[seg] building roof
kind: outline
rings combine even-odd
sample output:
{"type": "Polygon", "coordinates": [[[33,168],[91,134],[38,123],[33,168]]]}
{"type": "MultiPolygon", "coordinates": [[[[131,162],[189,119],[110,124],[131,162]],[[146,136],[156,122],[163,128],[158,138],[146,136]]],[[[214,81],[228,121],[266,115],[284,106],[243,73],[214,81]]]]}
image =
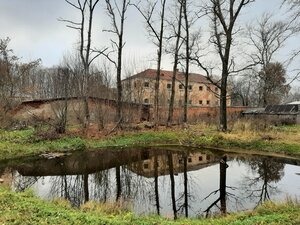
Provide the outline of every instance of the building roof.
{"type": "MultiPolygon", "coordinates": [[[[139,78],[156,79],[156,71],[158,70],[152,69],[148,69],[146,70],[129,77],[123,80],[125,80],[139,78]]],[[[189,76],[189,82],[202,83],[207,84],[211,83],[207,78],[206,76],[199,74],[194,73],[190,73],[189,76]]],[[[161,70],[160,77],[161,80],[172,80],[173,72],[174,71],[161,70]]],[[[177,80],[180,81],[184,81],[185,79],[185,74],[181,72],[177,72],[176,77],[177,80]]]]}

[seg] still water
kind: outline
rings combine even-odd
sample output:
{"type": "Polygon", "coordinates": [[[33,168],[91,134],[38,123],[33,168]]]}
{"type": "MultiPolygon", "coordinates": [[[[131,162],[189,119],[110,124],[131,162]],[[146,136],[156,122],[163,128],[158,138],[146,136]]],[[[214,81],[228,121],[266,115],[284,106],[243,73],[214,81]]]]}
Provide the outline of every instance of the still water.
{"type": "Polygon", "coordinates": [[[66,198],[75,206],[79,206],[85,202],[91,200],[102,202],[110,202],[121,201],[126,203],[137,214],[158,214],[169,217],[187,216],[193,217],[253,209],[266,200],[277,201],[285,201],[288,197],[300,199],[300,160],[248,155],[232,154],[215,151],[193,151],[189,149],[160,148],[144,148],[142,149],[103,150],[90,152],[80,152],[68,155],[50,155],[24,161],[12,166],[8,163],[0,168],[0,177],[5,178],[7,183],[16,191],[21,191],[30,188],[39,196],[44,199],[66,198]]]}

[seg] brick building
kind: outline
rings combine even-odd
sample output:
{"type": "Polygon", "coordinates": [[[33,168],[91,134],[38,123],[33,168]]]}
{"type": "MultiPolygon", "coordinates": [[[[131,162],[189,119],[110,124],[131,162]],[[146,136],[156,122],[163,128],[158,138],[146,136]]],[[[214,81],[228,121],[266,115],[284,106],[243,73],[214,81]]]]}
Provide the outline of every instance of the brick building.
{"type": "MultiPolygon", "coordinates": [[[[155,91],[156,70],[152,69],[148,69],[144,71],[129,77],[123,80],[122,83],[124,91],[124,95],[125,101],[129,101],[137,103],[147,103],[152,104],[154,103],[155,91]]],[[[213,84],[204,76],[199,74],[194,73],[190,73],[189,77],[188,96],[188,102],[190,106],[199,106],[212,107],[219,106],[219,98],[220,90],[213,84]]],[[[172,80],[173,72],[169,71],[161,70],[160,81],[160,105],[167,106],[170,99],[171,93],[172,80]]],[[[174,104],[179,107],[184,105],[184,88],[185,78],[184,73],[178,71],[176,75],[175,90],[175,100],[174,104]]],[[[230,104],[230,100],[228,100],[228,104],[230,104]]]]}

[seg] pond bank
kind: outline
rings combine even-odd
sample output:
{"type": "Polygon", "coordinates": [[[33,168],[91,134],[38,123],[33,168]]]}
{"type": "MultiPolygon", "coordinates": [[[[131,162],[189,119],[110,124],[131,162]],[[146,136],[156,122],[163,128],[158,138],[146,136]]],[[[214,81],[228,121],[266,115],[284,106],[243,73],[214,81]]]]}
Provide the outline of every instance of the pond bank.
{"type": "Polygon", "coordinates": [[[1,212],[0,223],[7,224],[112,224],[142,224],[146,225],[161,224],[174,224],[205,225],[212,224],[217,225],[238,224],[242,225],[263,224],[276,224],[285,225],[300,224],[300,208],[299,204],[289,201],[283,204],[266,203],[252,212],[235,213],[224,217],[205,219],[180,219],[175,221],[157,216],[148,216],[136,217],[131,212],[122,210],[117,208],[111,208],[111,211],[104,210],[106,207],[91,202],[84,205],[79,209],[72,208],[67,202],[60,200],[56,200],[53,202],[46,202],[35,197],[30,192],[20,193],[15,193],[0,187],[0,210],[1,212]]]}
{"type": "Polygon", "coordinates": [[[133,132],[124,132],[114,135],[95,139],[72,134],[73,133],[62,136],[48,137],[37,137],[33,129],[17,131],[8,131],[0,130],[0,160],[11,159],[51,152],[65,152],[77,150],[97,149],[101,148],[112,147],[149,146],[164,145],[172,145],[193,147],[200,148],[217,148],[226,151],[234,151],[257,154],[280,154],[300,158],[300,125],[276,127],[271,129],[260,131],[234,130],[226,133],[220,132],[214,127],[201,125],[195,126],[191,126],[187,129],[180,129],[180,127],[169,129],[162,129],[158,131],[148,130],[133,132]]]}
{"type": "MultiPolygon", "coordinates": [[[[192,126],[187,129],[183,130],[179,128],[158,130],[159,132],[150,130],[146,131],[120,133],[109,137],[93,139],[71,134],[64,136],[57,136],[52,139],[43,139],[37,136],[33,129],[18,131],[6,131],[0,130],[0,160],[16,159],[28,156],[38,155],[43,153],[56,152],[82,151],[92,149],[98,149],[115,146],[119,150],[124,147],[137,146],[191,146],[197,148],[217,148],[225,151],[241,152],[249,154],[279,154],[285,157],[291,157],[300,158],[300,126],[291,126],[275,127],[271,129],[258,132],[258,131],[235,130],[225,133],[218,132],[214,127],[202,126],[192,126]]],[[[0,223],[9,224],[41,224],[45,223],[52,224],[68,224],[72,223],[83,224],[184,224],[268,224],[300,224],[300,207],[298,202],[294,203],[287,200],[287,203],[279,204],[267,203],[252,212],[235,213],[224,217],[209,219],[182,219],[175,221],[156,216],[145,216],[140,217],[134,216],[132,212],[113,207],[111,212],[104,211],[100,204],[90,202],[78,209],[70,208],[69,203],[59,200],[55,200],[55,202],[46,202],[35,197],[30,192],[20,193],[15,193],[0,187],[0,209],[2,213],[0,219],[0,223]]]]}

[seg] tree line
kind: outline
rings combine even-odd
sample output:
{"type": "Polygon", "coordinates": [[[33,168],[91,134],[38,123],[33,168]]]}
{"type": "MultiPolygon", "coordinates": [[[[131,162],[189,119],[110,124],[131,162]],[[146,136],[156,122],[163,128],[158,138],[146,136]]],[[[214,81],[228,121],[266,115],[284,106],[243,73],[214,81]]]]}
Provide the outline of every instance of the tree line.
{"type": "MultiPolygon", "coordinates": [[[[110,34],[110,46],[93,46],[93,35],[95,25],[94,16],[97,8],[102,7],[99,0],[65,0],[67,5],[78,12],[79,17],[78,21],[72,18],[59,18],[60,22],[65,23],[67,27],[78,33],[78,43],[73,54],[64,57],[60,65],[52,68],[44,68],[39,59],[26,63],[21,62],[9,47],[10,38],[1,39],[0,46],[0,84],[2,115],[6,114],[14,105],[17,100],[28,98],[34,99],[64,97],[76,96],[81,97],[83,104],[83,115],[82,123],[84,128],[88,128],[90,121],[90,111],[88,101],[88,96],[94,96],[115,99],[117,103],[115,120],[118,126],[125,122],[121,103],[127,100],[123,90],[122,79],[126,75],[133,75],[124,69],[124,49],[126,45],[125,35],[128,25],[126,19],[129,14],[129,8],[136,11],[147,32],[148,38],[157,50],[156,61],[156,67],[154,113],[154,124],[159,124],[160,100],[160,89],[161,71],[163,56],[172,57],[173,65],[173,73],[167,125],[171,125],[173,121],[176,74],[179,69],[185,74],[184,91],[184,103],[183,122],[187,124],[189,74],[192,69],[199,71],[205,75],[209,81],[220,89],[218,96],[220,100],[220,115],[219,124],[221,130],[227,130],[227,116],[226,112],[228,96],[236,104],[248,106],[264,106],[282,102],[289,92],[293,81],[299,80],[299,70],[295,69],[292,79],[287,80],[287,70],[289,65],[297,59],[300,52],[296,45],[285,61],[277,59],[278,53],[284,49],[288,41],[299,33],[299,24],[300,0],[283,0],[281,7],[286,9],[289,14],[289,18],[285,20],[277,18],[273,15],[265,13],[254,23],[248,23],[242,20],[243,13],[250,7],[255,7],[256,0],[205,0],[201,1],[185,0],[148,0],[144,1],[130,0],[105,0],[104,9],[110,22],[109,27],[102,31],[110,34]],[[116,81],[112,78],[115,73],[116,81]]],[[[64,108],[66,112],[67,103],[64,108]]]]}

